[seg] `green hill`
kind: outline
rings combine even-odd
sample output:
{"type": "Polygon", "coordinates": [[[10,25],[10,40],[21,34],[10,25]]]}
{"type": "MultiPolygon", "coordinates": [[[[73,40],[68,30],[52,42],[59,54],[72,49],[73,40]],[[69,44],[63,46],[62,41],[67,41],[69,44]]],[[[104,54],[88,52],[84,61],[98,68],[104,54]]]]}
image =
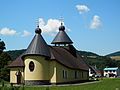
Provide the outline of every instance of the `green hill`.
{"type": "Polygon", "coordinates": [[[109,57],[114,56],[120,56],[120,51],[119,51],[112,53],[105,56],[111,56],[109,57]]]}
{"type": "Polygon", "coordinates": [[[6,52],[11,56],[12,60],[14,60],[23,53],[24,53],[26,49],[23,49],[19,50],[11,50],[6,52]]]}
{"type": "Polygon", "coordinates": [[[79,55],[90,57],[96,57],[100,55],[97,54],[92,52],[82,51],[77,51],[81,54],[79,55]]]}
{"type": "Polygon", "coordinates": [[[120,60],[120,51],[118,51],[107,55],[106,56],[111,58],[115,60],[120,60]]]}
{"type": "MultiPolygon", "coordinates": [[[[14,60],[23,53],[24,53],[26,49],[23,49],[19,50],[11,50],[6,52],[11,56],[11,58],[14,60]]],[[[96,54],[91,52],[83,51],[77,51],[81,54],[79,55],[90,57],[95,57],[100,56],[96,54]]]]}

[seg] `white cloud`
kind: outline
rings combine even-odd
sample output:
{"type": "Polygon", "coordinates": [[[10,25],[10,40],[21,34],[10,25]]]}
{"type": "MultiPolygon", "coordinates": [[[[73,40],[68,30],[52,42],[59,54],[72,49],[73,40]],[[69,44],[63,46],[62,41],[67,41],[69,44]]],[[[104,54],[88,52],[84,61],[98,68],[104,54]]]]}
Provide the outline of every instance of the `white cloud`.
{"type": "Polygon", "coordinates": [[[23,35],[20,36],[25,37],[32,35],[31,34],[31,33],[25,30],[23,31],[23,35]]]}
{"type": "MultiPolygon", "coordinates": [[[[61,21],[58,19],[48,19],[48,21],[46,23],[45,20],[43,18],[39,18],[39,26],[42,30],[42,32],[51,36],[55,36],[58,31],[61,24],[61,21]]],[[[65,26],[66,30],[66,31],[70,31],[70,29],[66,27],[65,26]]]]}
{"type": "Polygon", "coordinates": [[[4,29],[3,27],[0,31],[1,36],[2,35],[11,36],[16,35],[16,31],[12,29],[5,27],[4,29]]]}
{"type": "Polygon", "coordinates": [[[39,18],[39,26],[42,30],[43,33],[46,33],[52,36],[54,36],[56,32],[57,32],[60,25],[60,21],[57,19],[49,19],[46,24],[46,22],[45,22],[43,18],[39,18]]]}
{"type": "Polygon", "coordinates": [[[91,10],[87,7],[89,6],[83,5],[76,5],[76,7],[80,14],[86,13],[87,12],[91,10]]]}
{"type": "Polygon", "coordinates": [[[90,25],[90,29],[97,29],[101,27],[102,23],[99,16],[98,15],[94,15],[90,25]]]}

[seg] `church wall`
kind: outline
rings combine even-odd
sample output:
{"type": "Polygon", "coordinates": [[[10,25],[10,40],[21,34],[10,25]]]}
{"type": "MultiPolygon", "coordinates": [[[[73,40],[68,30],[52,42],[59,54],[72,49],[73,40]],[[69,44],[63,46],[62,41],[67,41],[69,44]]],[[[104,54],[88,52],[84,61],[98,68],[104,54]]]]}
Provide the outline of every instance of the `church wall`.
{"type": "Polygon", "coordinates": [[[48,60],[45,60],[45,58],[41,56],[26,56],[24,61],[25,63],[25,81],[29,81],[30,83],[30,81],[34,82],[39,81],[36,83],[39,83],[41,81],[49,80],[49,64],[48,60]],[[29,67],[29,63],[32,61],[34,64],[34,70],[32,71],[30,71],[29,67]]]}
{"type": "Polygon", "coordinates": [[[52,64],[50,66],[52,67],[49,69],[52,69],[53,67],[54,71],[54,74],[50,73],[51,74],[52,74],[52,75],[51,82],[52,83],[58,83],[73,82],[83,80],[88,80],[88,71],[79,70],[75,69],[77,70],[73,69],[71,69],[67,67],[66,67],[63,65],[62,65],[59,63],[55,61],[51,61],[53,62],[49,64],[52,64]],[[75,74],[76,72],[76,76],[75,74]],[[54,64],[54,67],[53,66],[54,64]]]}
{"type": "Polygon", "coordinates": [[[19,69],[20,71],[22,76],[21,77],[21,83],[24,83],[24,77],[23,68],[10,68],[10,83],[17,83],[17,79],[16,72],[18,72],[19,69]]]}
{"type": "Polygon", "coordinates": [[[43,83],[62,83],[73,82],[83,80],[88,80],[88,71],[81,70],[75,69],[73,69],[66,67],[63,65],[59,63],[54,60],[45,60],[45,58],[40,56],[29,56],[25,57],[25,81],[27,81],[29,83],[37,82],[37,83],[34,83],[35,84],[40,84],[42,83],[38,83],[38,82],[45,81],[48,81],[43,83]],[[35,65],[34,68],[35,69],[31,72],[29,68],[29,64],[32,60],[33,61],[35,65]],[[76,71],[76,76],[75,74],[76,71]]]}

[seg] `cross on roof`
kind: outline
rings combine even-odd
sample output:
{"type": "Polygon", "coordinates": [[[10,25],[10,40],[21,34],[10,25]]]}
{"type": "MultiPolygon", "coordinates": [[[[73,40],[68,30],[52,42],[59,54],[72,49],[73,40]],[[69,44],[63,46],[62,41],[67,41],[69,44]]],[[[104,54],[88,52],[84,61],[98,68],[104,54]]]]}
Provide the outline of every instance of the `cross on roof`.
{"type": "Polygon", "coordinates": [[[61,22],[61,25],[63,25],[64,19],[63,17],[60,17],[59,21],[61,22]]]}
{"type": "Polygon", "coordinates": [[[39,17],[36,21],[36,25],[38,28],[39,24],[39,17]]]}

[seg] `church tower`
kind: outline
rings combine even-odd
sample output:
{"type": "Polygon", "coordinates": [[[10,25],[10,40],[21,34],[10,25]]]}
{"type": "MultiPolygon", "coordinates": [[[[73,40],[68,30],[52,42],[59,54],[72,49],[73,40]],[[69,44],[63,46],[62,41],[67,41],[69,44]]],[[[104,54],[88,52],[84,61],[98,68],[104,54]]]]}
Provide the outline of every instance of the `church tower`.
{"type": "Polygon", "coordinates": [[[34,84],[36,85],[49,83],[49,63],[50,53],[49,48],[47,44],[43,38],[41,34],[41,30],[38,25],[37,28],[35,30],[35,35],[33,39],[25,52],[22,57],[22,58],[24,61],[25,67],[24,72],[24,76],[25,84],[29,84],[34,85],[34,84]]]}
{"type": "Polygon", "coordinates": [[[63,22],[61,22],[61,26],[59,27],[59,31],[55,38],[53,40],[51,44],[53,44],[58,47],[62,47],[67,48],[72,55],[76,57],[76,50],[74,46],[72,44],[74,43],[72,41],[66,33],[65,30],[65,25],[64,27],[63,22]]]}
{"type": "Polygon", "coordinates": [[[65,25],[64,27],[62,22],[61,21],[61,26],[59,27],[59,31],[55,38],[54,39],[51,44],[54,44],[56,46],[62,46],[60,45],[64,46],[69,45],[73,43],[72,41],[66,33],[65,30],[65,25]]]}

